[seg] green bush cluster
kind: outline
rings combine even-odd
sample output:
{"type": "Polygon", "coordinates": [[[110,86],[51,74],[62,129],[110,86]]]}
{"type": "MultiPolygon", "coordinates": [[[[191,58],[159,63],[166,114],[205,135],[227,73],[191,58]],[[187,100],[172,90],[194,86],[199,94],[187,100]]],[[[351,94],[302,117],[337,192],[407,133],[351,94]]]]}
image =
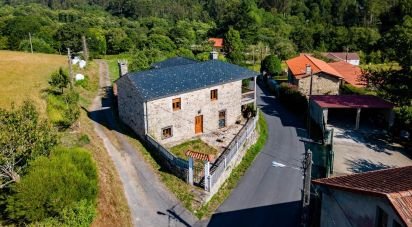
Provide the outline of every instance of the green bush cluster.
{"type": "Polygon", "coordinates": [[[87,150],[80,148],[55,148],[49,157],[41,156],[31,162],[26,175],[22,177],[20,182],[12,186],[12,195],[7,198],[7,206],[6,211],[10,219],[18,223],[33,223],[45,221],[44,225],[50,224],[61,223],[68,226],[89,226],[93,218],[96,210],[94,210],[98,188],[96,166],[87,150]]]}
{"type": "Polygon", "coordinates": [[[56,94],[50,93],[47,97],[47,110],[50,121],[59,129],[61,130],[65,129],[69,127],[77,120],[80,115],[80,110],[78,105],[79,99],[79,95],[76,91],[71,90],[61,94],[56,94]]]}
{"type": "Polygon", "coordinates": [[[286,83],[282,83],[280,86],[279,92],[279,96],[280,102],[289,109],[297,113],[301,113],[302,114],[306,113],[308,104],[307,98],[298,90],[296,86],[286,83]]]}
{"type": "Polygon", "coordinates": [[[412,128],[412,106],[401,106],[403,107],[396,108],[394,109],[395,115],[395,128],[407,130],[409,130],[411,134],[412,132],[410,131],[412,128]]]}

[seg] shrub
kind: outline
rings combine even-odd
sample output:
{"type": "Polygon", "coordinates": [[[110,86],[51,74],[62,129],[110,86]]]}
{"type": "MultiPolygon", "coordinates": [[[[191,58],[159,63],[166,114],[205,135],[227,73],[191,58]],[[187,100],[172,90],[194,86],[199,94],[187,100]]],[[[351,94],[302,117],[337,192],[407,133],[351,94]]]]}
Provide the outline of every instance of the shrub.
{"type": "Polygon", "coordinates": [[[71,220],[75,222],[80,221],[75,219],[76,213],[81,214],[78,218],[91,221],[90,215],[94,215],[94,208],[89,204],[95,204],[97,192],[97,176],[95,163],[92,161],[91,156],[87,150],[80,148],[67,149],[63,148],[58,148],[53,151],[50,158],[42,156],[30,163],[28,173],[16,184],[12,188],[13,193],[7,200],[7,208],[8,216],[13,220],[21,222],[31,222],[40,221],[52,217],[57,217],[64,221],[71,220]],[[85,205],[82,201],[86,201],[85,205]]]}
{"type": "Polygon", "coordinates": [[[296,86],[287,83],[283,83],[280,85],[279,94],[279,98],[282,103],[289,109],[295,112],[304,114],[307,110],[308,102],[305,96],[299,92],[299,91],[296,86]]]}
{"type": "Polygon", "coordinates": [[[65,129],[69,127],[77,120],[80,115],[80,110],[78,104],[79,98],[79,94],[72,90],[61,95],[49,94],[47,98],[47,110],[50,121],[60,129],[65,129]]]}
{"type": "Polygon", "coordinates": [[[344,94],[348,94],[365,95],[372,95],[375,93],[364,88],[355,87],[355,86],[348,84],[343,84],[340,89],[341,93],[344,94]]]}
{"type": "Polygon", "coordinates": [[[402,106],[402,107],[394,109],[395,115],[395,126],[400,129],[404,129],[408,130],[412,129],[412,106],[402,106]]]}
{"type": "Polygon", "coordinates": [[[281,65],[281,61],[277,56],[273,55],[268,55],[270,56],[265,57],[261,64],[261,73],[264,71],[268,73],[269,75],[276,76],[280,74],[282,70],[281,65]]]}

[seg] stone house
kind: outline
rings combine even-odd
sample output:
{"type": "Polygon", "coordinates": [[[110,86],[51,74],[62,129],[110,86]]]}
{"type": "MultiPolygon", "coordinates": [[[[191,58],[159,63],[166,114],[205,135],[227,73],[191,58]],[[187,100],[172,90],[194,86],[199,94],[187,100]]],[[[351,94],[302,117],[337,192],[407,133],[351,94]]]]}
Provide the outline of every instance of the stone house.
{"type": "Polygon", "coordinates": [[[311,182],[315,185],[317,193],[320,193],[321,202],[320,217],[320,227],[327,227],[331,226],[342,227],[356,226],[363,227],[401,227],[412,226],[412,166],[380,170],[357,174],[328,178],[314,180],[311,182]]]}
{"type": "Polygon", "coordinates": [[[242,80],[255,80],[257,73],[236,65],[216,60],[201,62],[180,58],[173,58],[154,65],[154,69],[127,74],[116,81],[118,93],[118,109],[120,119],[142,137],[148,134],[161,143],[170,143],[188,139],[200,134],[212,132],[220,128],[226,127],[236,123],[241,117],[242,106],[255,103],[256,98],[255,85],[253,90],[242,88],[242,80]]]}
{"type": "Polygon", "coordinates": [[[296,85],[301,93],[306,95],[310,95],[311,83],[312,80],[312,95],[322,95],[326,94],[335,95],[339,94],[340,85],[343,78],[337,71],[325,62],[321,60],[315,58],[307,54],[301,54],[300,56],[287,60],[286,63],[288,67],[288,77],[289,83],[296,85]]]}

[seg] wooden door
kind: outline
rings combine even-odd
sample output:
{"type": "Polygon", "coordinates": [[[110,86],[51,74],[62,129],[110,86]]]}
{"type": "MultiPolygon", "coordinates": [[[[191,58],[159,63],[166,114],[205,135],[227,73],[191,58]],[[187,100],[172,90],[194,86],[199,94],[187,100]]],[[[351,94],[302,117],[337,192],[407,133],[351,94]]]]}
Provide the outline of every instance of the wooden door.
{"type": "Polygon", "coordinates": [[[196,134],[204,132],[203,131],[203,115],[198,115],[200,116],[196,116],[195,119],[195,132],[196,134]]]}

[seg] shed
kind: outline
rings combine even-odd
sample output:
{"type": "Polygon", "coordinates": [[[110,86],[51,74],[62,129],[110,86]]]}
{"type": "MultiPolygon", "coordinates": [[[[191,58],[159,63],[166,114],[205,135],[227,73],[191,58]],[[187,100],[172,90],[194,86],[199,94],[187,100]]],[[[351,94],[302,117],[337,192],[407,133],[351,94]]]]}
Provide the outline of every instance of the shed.
{"type": "Polygon", "coordinates": [[[385,120],[390,128],[393,124],[394,117],[393,110],[393,104],[378,97],[369,95],[312,95],[309,100],[309,109],[311,118],[322,128],[324,128],[328,122],[328,115],[329,109],[352,109],[356,110],[355,129],[359,129],[360,118],[360,114],[362,109],[372,109],[376,110],[383,111],[385,118],[385,120]]]}

